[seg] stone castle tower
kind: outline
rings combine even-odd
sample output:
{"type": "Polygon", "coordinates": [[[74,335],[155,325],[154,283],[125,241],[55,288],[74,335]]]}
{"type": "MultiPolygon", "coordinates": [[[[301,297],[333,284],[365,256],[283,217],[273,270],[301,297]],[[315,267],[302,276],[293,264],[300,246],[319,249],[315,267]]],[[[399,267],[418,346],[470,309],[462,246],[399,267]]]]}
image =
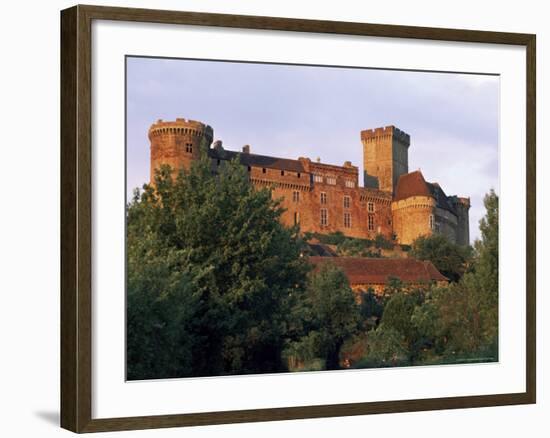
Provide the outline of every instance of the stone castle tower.
{"type": "Polygon", "coordinates": [[[150,155],[150,181],[152,182],[154,178],[154,170],[163,165],[169,165],[174,172],[182,168],[189,170],[192,161],[200,158],[200,147],[208,148],[212,142],[213,138],[213,131],[211,127],[200,122],[181,118],[177,118],[176,121],[166,122],[159,120],[150,127],[148,134],[151,146],[150,155]]]}
{"type": "Polygon", "coordinates": [[[364,174],[364,183],[365,187],[377,188],[386,192],[394,193],[399,177],[403,174],[408,173],[408,150],[410,143],[410,136],[404,132],[392,126],[386,126],[388,127],[365,130],[361,132],[361,139],[363,146],[364,174]]]}
{"type": "Polygon", "coordinates": [[[470,241],[469,228],[469,219],[470,199],[463,197],[452,196],[448,198],[454,207],[456,211],[458,216],[457,227],[457,235],[456,240],[458,244],[463,245],[468,245],[470,241]]]}
{"type": "Polygon", "coordinates": [[[250,183],[257,188],[270,187],[274,198],[280,199],[284,211],[281,217],[282,223],[288,226],[299,224],[302,231],[325,234],[339,232],[350,237],[375,239],[379,234],[390,240],[395,238],[401,244],[411,244],[417,237],[436,233],[444,235],[451,241],[463,245],[469,245],[469,198],[447,196],[438,183],[427,182],[420,171],[409,172],[408,163],[409,135],[393,126],[389,126],[361,131],[364,158],[364,187],[359,187],[358,168],[347,161],[340,165],[314,162],[308,158],[291,159],[253,154],[247,144],[240,152],[224,149],[220,141],[213,143],[213,130],[209,125],[196,121],[180,118],[174,121],[158,121],[149,128],[150,152],[150,182],[154,181],[154,171],[164,165],[169,165],[175,173],[181,169],[189,170],[192,162],[200,157],[202,147],[206,151],[214,173],[228,160],[236,158],[247,168],[250,183]]]}

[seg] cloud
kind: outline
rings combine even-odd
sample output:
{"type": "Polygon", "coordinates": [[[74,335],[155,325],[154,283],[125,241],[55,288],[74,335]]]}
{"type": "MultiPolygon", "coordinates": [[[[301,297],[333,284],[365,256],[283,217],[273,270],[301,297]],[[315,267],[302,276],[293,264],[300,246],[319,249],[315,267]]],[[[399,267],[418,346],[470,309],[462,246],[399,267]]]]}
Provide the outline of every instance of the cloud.
{"type": "Polygon", "coordinates": [[[498,189],[498,114],[499,80],[497,76],[280,65],[143,58],[127,58],[128,192],[148,179],[149,146],[146,133],[151,123],[160,118],[167,120],[183,117],[202,121],[213,126],[216,138],[222,138],[225,146],[236,150],[249,143],[255,153],[295,158],[299,156],[320,157],[325,162],[337,164],[350,160],[362,170],[360,130],[393,124],[411,134],[409,157],[410,169],[421,168],[427,180],[439,182],[447,193],[468,196],[472,199],[471,218],[471,237],[478,236],[477,222],[484,213],[482,203],[483,196],[491,187],[498,189]]]}

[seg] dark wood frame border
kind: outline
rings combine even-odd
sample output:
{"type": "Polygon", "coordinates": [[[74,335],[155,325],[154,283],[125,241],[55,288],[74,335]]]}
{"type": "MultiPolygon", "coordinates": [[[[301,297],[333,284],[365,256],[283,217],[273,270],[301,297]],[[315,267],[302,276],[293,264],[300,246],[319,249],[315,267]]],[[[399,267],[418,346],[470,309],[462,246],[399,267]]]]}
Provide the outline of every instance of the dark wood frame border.
{"type": "Polygon", "coordinates": [[[536,153],[535,149],[536,131],[535,119],[536,103],[536,36],[531,34],[509,33],[296,19],[283,18],[88,6],[80,5],[61,11],[61,426],[75,432],[90,432],[297,419],[507,405],[536,403],[536,153]],[[526,392],[505,394],[296,407],[136,417],[91,419],[92,396],[91,257],[91,179],[92,175],[91,136],[91,22],[95,19],[275,30],[403,38],[517,45],[525,46],[527,55],[526,70],[527,77],[526,98],[527,189],[526,300],[527,309],[526,332],[526,392]]]}

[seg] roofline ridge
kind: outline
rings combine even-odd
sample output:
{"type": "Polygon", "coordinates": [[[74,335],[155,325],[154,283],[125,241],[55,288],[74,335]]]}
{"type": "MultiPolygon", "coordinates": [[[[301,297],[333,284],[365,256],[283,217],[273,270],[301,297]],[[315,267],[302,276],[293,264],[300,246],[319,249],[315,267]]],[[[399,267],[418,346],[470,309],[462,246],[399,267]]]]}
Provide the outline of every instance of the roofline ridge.
{"type": "Polygon", "coordinates": [[[276,156],[259,154],[251,152],[247,153],[241,151],[229,149],[224,149],[225,151],[241,155],[253,156],[262,157],[281,160],[286,160],[299,162],[299,159],[280,157],[276,156]]]}

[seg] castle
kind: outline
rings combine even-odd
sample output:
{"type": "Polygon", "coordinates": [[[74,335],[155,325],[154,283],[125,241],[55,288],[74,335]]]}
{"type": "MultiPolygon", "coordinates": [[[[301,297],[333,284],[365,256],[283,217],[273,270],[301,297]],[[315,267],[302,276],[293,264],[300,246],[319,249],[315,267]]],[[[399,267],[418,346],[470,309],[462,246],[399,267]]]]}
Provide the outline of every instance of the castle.
{"type": "Polygon", "coordinates": [[[281,198],[284,211],[281,221],[286,225],[299,224],[302,231],[326,234],[338,231],[349,237],[373,239],[380,234],[401,244],[410,244],[419,236],[439,233],[444,235],[451,241],[461,245],[469,245],[469,197],[447,196],[439,184],[427,182],[420,171],[409,172],[408,163],[409,135],[393,126],[361,131],[363,152],[364,187],[359,186],[359,168],[346,160],[342,166],[314,161],[308,158],[289,159],[253,154],[248,144],[239,152],[224,149],[220,141],[213,142],[213,128],[200,122],[178,118],[174,121],[158,121],[151,126],[148,133],[151,146],[151,158],[150,169],[152,182],[155,169],[166,164],[176,171],[182,168],[189,169],[192,162],[200,157],[200,147],[206,147],[214,171],[225,162],[237,157],[242,165],[247,167],[250,182],[256,187],[271,187],[274,198],[281,198]]]}

